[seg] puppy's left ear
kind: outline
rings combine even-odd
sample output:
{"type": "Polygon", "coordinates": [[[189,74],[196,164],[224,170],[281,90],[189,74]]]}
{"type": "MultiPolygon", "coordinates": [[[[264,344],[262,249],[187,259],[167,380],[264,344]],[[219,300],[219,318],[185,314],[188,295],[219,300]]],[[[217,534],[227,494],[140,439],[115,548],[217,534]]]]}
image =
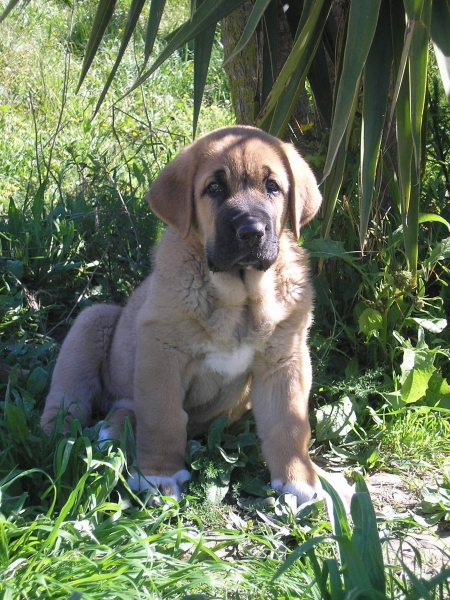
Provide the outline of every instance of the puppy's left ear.
{"type": "Polygon", "coordinates": [[[153,183],[146,197],[151,209],[154,214],[172,228],[184,239],[189,235],[193,213],[194,178],[197,166],[196,153],[193,143],[182,150],[160,173],[153,183]]]}
{"type": "Polygon", "coordinates": [[[292,144],[283,143],[283,149],[289,164],[290,173],[289,215],[292,231],[298,240],[301,227],[310,221],[315,215],[320,207],[322,200],[315,177],[309,166],[297,151],[292,144]]]}

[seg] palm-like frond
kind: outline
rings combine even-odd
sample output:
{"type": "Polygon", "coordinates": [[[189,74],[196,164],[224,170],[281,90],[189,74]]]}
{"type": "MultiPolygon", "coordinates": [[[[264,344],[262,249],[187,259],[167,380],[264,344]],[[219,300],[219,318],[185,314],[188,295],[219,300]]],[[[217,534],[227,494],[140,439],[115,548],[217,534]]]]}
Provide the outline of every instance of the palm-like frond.
{"type": "MultiPolygon", "coordinates": [[[[294,2],[286,11],[291,31],[295,32],[292,49],[280,71],[276,74],[277,42],[277,0],[255,0],[241,37],[228,60],[243,49],[255,31],[262,30],[264,45],[262,67],[262,97],[264,102],[255,124],[275,135],[283,135],[305,82],[309,81],[317,109],[330,130],[328,149],[324,170],[324,200],[322,218],[322,234],[328,235],[345,168],[347,146],[356,109],[360,108],[362,116],[360,148],[360,244],[363,249],[372,209],[377,201],[377,177],[384,151],[383,131],[395,126],[398,152],[397,157],[400,202],[406,253],[410,270],[416,274],[421,172],[423,168],[424,116],[427,82],[429,40],[433,43],[445,91],[450,101],[450,4],[449,0],[358,0],[349,0],[343,43],[337,45],[331,0],[306,0],[298,5],[294,2]],[[330,78],[328,66],[334,64],[334,75],[330,78]]],[[[141,73],[127,94],[144,83],[172,53],[190,40],[194,40],[194,105],[193,130],[195,134],[217,23],[244,4],[244,0],[192,0],[190,18],[167,37],[167,45],[148,67],[166,0],[151,0],[145,40],[145,52],[141,73]]],[[[79,89],[93,61],[115,8],[116,0],[100,0],[88,43],[78,85],[79,89]]],[[[98,101],[96,111],[103,101],[145,5],[145,0],[132,0],[117,59],[98,101]]],[[[11,0],[0,17],[1,22],[14,7],[19,0],[11,0]]]]}

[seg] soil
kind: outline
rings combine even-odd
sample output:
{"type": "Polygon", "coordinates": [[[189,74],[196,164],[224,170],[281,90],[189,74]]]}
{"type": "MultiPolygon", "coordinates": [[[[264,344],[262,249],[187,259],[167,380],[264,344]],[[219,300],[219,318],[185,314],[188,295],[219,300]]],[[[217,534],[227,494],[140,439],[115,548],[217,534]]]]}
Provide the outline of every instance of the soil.
{"type": "MultiPolygon", "coordinates": [[[[434,575],[444,567],[450,567],[450,531],[441,524],[426,528],[419,525],[415,528],[408,527],[403,533],[401,529],[393,533],[391,528],[386,533],[386,545],[389,561],[393,564],[400,565],[402,561],[407,567],[416,573],[420,572],[424,575],[434,575]]],[[[373,503],[377,512],[386,519],[403,516],[407,519],[412,519],[417,512],[417,507],[420,501],[420,488],[404,478],[396,474],[379,472],[365,478],[373,503]]],[[[421,484],[431,483],[424,478],[421,484]]]]}

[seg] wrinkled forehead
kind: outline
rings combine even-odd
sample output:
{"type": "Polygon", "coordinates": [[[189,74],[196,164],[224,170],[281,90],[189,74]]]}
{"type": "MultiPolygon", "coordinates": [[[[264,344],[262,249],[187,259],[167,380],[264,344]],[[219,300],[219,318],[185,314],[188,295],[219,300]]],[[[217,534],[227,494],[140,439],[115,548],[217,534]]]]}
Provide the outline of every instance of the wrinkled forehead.
{"type": "Polygon", "coordinates": [[[288,175],[285,163],[285,159],[281,151],[272,144],[257,138],[248,139],[229,136],[206,145],[197,169],[196,186],[202,187],[217,179],[223,179],[231,188],[244,186],[259,186],[269,178],[274,178],[281,187],[288,189],[288,175]]]}

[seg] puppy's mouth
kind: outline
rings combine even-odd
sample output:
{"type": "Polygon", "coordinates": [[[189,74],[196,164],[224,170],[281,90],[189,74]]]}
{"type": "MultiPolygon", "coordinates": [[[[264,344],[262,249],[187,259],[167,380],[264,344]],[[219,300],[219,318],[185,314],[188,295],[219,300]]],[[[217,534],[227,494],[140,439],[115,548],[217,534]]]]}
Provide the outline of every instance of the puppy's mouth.
{"type": "Polygon", "coordinates": [[[276,259],[278,254],[278,239],[274,238],[270,244],[265,244],[263,248],[255,247],[250,249],[239,249],[235,252],[218,252],[212,249],[206,251],[207,264],[210,271],[215,272],[250,270],[266,271],[272,266],[276,259]]]}

